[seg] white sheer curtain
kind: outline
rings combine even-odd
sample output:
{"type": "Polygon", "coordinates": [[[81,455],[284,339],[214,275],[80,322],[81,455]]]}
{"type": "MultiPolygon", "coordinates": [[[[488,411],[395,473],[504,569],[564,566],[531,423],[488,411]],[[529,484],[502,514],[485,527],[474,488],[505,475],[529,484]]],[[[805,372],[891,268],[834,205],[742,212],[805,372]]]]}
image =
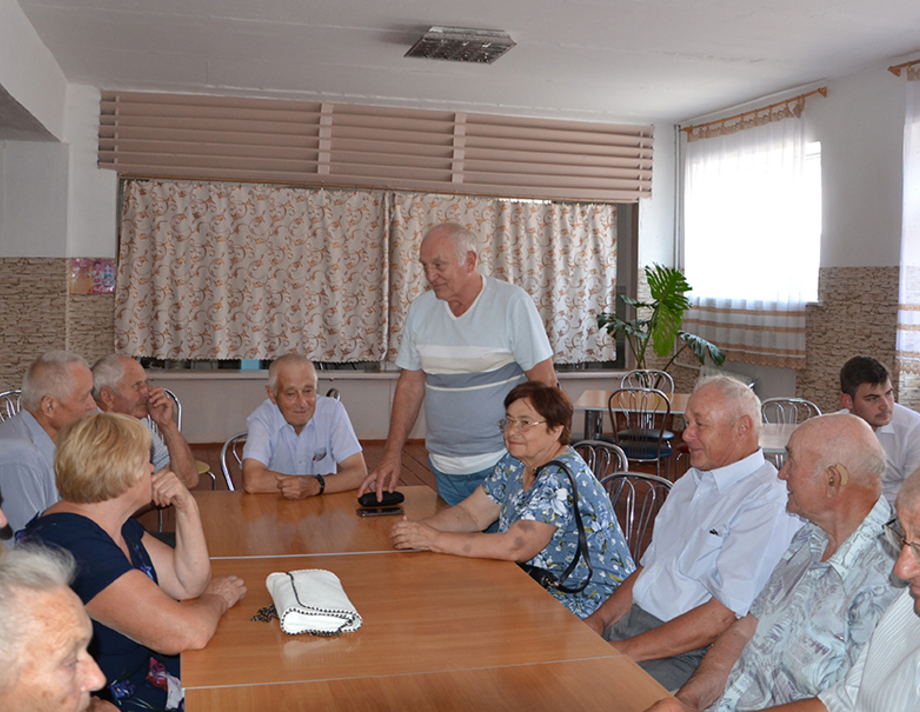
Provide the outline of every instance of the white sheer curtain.
{"type": "MultiPolygon", "coordinates": [[[[920,80],[920,67],[911,67],[908,72],[903,158],[904,167],[900,289],[899,304],[897,346],[898,369],[901,375],[920,376],[920,80]]],[[[903,391],[905,385],[903,377],[900,386],[903,391]]]]}
{"type": "Polygon", "coordinates": [[[686,276],[692,287],[693,308],[685,321],[689,329],[717,343],[732,360],[797,368],[805,367],[805,302],[816,300],[820,242],[820,157],[808,159],[803,122],[795,117],[772,121],[742,130],[686,143],[684,158],[684,255],[686,276]]]}

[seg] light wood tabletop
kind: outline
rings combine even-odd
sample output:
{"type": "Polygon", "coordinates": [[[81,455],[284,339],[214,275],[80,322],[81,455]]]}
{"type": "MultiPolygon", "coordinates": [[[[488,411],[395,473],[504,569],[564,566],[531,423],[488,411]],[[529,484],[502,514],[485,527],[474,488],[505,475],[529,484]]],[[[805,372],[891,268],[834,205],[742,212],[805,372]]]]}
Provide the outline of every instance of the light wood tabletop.
{"type": "Polygon", "coordinates": [[[249,595],[224,615],[216,634],[204,650],[182,653],[182,682],[187,691],[196,688],[361,678],[478,669],[620,656],[618,652],[511,562],[445,556],[425,551],[300,557],[224,559],[212,561],[214,575],[236,574],[246,581],[249,595]],[[364,622],[360,630],[333,638],[283,634],[278,619],[267,623],[249,620],[272,601],[264,582],[269,573],[318,568],[334,572],[364,622]]]}
{"type": "Polygon", "coordinates": [[[336,679],[321,681],[241,687],[200,688],[187,690],[186,707],[189,711],[218,710],[225,712],[304,709],[333,710],[342,709],[381,712],[404,712],[408,710],[435,710],[442,712],[544,710],[572,712],[640,712],[668,694],[626,656],[567,661],[379,677],[336,679]]]}
{"type": "MultiPolygon", "coordinates": [[[[211,557],[271,556],[386,551],[394,551],[389,533],[398,516],[360,517],[355,513],[358,506],[355,490],[299,500],[287,500],[279,494],[248,494],[238,491],[194,491],[198,504],[211,557]]],[[[398,487],[407,499],[400,505],[412,520],[429,517],[447,505],[426,485],[398,487]]]]}

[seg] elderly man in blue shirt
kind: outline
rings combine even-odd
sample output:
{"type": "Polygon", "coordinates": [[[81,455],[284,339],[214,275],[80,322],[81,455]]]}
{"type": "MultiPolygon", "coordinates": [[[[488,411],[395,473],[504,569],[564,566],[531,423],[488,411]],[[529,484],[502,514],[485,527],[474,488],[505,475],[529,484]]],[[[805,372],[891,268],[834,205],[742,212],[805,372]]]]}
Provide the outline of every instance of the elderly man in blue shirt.
{"type": "Polygon", "coordinates": [[[811,419],[794,431],[787,447],[789,458],[779,474],[789,491],[787,509],[809,521],[792,542],[747,616],[735,622],[714,644],[691,679],[677,693],[677,700],[664,701],[651,708],[656,712],[708,709],[714,712],[739,712],[755,710],[814,696],[838,683],[855,663],[889,603],[898,594],[889,579],[893,558],[880,535],[892,512],[881,492],[881,478],[886,469],[885,452],[866,423],[854,415],[837,414],[811,419]]]}
{"type": "Polygon", "coordinates": [[[269,368],[268,398],[247,418],[248,436],[242,461],[243,484],[245,491],[251,493],[280,493],[288,499],[299,499],[357,488],[368,473],[363,453],[344,407],[338,400],[317,395],[317,375],[311,362],[302,355],[291,353],[278,358],[269,368]]]}

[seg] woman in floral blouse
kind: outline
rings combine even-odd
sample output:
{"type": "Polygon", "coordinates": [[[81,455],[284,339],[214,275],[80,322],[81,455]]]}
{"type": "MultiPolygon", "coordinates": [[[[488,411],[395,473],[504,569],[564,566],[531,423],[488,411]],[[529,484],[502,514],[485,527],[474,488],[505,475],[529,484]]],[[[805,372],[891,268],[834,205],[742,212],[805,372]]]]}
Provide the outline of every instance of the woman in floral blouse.
{"type": "MultiPolygon", "coordinates": [[[[476,491],[460,504],[419,522],[402,521],[395,525],[391,534],[397,549],[423,549],[462,556],[501,559],[527,563],[548,571],[560,580],[578,551],[579,533],[574,514],[572,485],[564,470],[555,463],[539,469],[555,460],[566,464],[576,480],[579,508],[593,572],[582,591],[569,593],[550,587],[550,592],[580,618],[589,616],[635,568],[635,566],[607,495],[582,458],[569,446],[573,408],[568,398],[560,389],[529,381],[514,388],[505,399],[506,417],[500,422],[508,452],[476,491]],[[482,533],[495,521],[499,521],[498,533],[482,533]]],[[[583,558],[563,583],[568,589],[580,588],[590,574],[583,558]]]]}
{"type": "Polygon", "coordinates": [[[63,500],[38,515],[17,535],[20,540],[42,541],[69,550],[77,560],[77,576],[72,586],[93,621],[94,639],[89,648],[106,677],[107,685],[101,694],[124,710],[182,710],[184,705],[179,675],[179,652],[203,647],[211,638],[223,613],[247,593],[242,580],[231,576],[212,580],[208,553],[196,502],[178,478],[166,469],[152,474],[149,430],[137,419],[123,415],[99,413],[72,422],[59,434],[55,459],[56,484],[63,500]],[[152,502],[158,506],[175,506],[177,547],[173,549],[149,535],[131,515],[152,502]]]}

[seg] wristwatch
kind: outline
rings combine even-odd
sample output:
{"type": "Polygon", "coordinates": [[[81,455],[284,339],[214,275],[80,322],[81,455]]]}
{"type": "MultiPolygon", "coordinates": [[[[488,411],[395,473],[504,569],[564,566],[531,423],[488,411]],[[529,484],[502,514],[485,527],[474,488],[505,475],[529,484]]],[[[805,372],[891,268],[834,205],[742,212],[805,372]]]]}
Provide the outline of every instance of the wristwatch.
{"type": "Polygon", "coordinates": [[[318,480],[320,487],[319,492],[317,496],[322,495],[325,489],[325,478],[321,475],[318,474],[314,476],[318,480]]]}

